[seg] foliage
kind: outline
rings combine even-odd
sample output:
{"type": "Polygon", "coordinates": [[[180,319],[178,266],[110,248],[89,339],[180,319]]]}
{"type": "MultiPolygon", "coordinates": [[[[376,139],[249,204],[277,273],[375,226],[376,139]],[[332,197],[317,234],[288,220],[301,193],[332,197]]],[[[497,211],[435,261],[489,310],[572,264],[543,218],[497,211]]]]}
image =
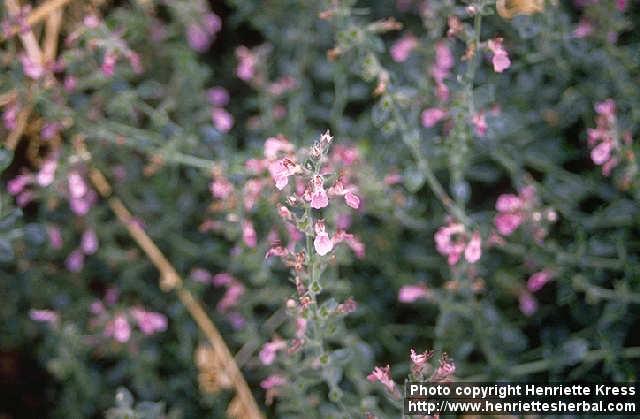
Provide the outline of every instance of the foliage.
{"type": "Polygon", "coordinates": [[[58,55],[45,52],[40,62],[27,47],[26,10],[1,9],[7,39],[1,44],[0,101],[2,116],[0,223],[0,354],[23,353],[17,369],[33,360],[47,373],[38,396],[55,417],[166,417],[223,417],[232,394],[194,355],[205,339],[175,294],[158,288],[159,274],[93,185],[89,173],[96,167],[107,176],[115,192],[185,280],[185,286],[202,301],[227,342],[263,410],[269,417],[395,417],[402,407],[397,391],[404,377],[425,380],[636,380],[639,366],[638,306],[640,302],[639,181],[636,153],[640,117],[638,3],[610,0],[556,1],[356,1],[230,0],[224,2],[143,0],[96,6],[74,2],[65,10],[58,55]]]}

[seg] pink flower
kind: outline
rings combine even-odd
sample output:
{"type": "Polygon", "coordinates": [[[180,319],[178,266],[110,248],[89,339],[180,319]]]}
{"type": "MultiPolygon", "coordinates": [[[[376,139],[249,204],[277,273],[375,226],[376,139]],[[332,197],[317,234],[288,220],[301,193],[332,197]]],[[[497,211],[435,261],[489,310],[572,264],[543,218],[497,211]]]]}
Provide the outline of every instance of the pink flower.
{"type": "Polygon", "coordinates": [[[500,234],[504,236],[509,236],[519,227],[523,220],[522,216],[519,214],[505,213],[501,213],[496,216],[494,222],[496,227],[500,234]]]}
{"type": "Polygon", "coordinates": [[[80,272],[84,268],[84,254],[80,249],[76,249],[71,252],[68,256],[65,262],[66,269],[74,273],[80,272]]]}
{"type": "Polygon", "coordinates": [[[33,177],[28,174],[21,174],[12,179],[8,181],[7,186],[7,190],[10,194],[14,196],[20,194],[27,186],[33,182],[33,177]]]}
{"type": "Polygon", "coordinates": [[[47,140],[54,138],[58,133],[62,127],[62,125],[58,122],[46,122],[43,127],[41,131],[41,135],[42,139],[47,140]]]}
{"type": "Polygon", "coordinates": [[[463,224],[454,222],[450,222],[447,226],[442,227],[435,233],[434,238],[436,245],[436,250],[448,259],[448,264],[452,266],[456,264],[466,247],[463,239],[462,238],[465,229],[463,224]]]}
{"type": "Polygon", "coordinates": [[[541,271],[531,275],[527,282],[527,287],[530,292],[535,292],[543,288],[545,284],[549,282],[552,278],[551,272],[545,271],[541,271]]]}
{"type": "Polygon", "coordinates": [[[278,158],[278,153],[284,153],[286,154],[294,152],[294,147],[285,137],[280,135],[281,136],[267,138],[264,144],[264,155],[267,160],[274,160],[278,158]]]}
{"type": "Polygon", "coordinates": [[[351,313],[356,311],[357,309],[357,303],[351,296],[344,301],[344,303],[339,304],[336,309],[336,312],[341,313],[351,313]]]}
{"type": "Polygon", "coordinates": [[[610,141],[602,141],[596,146],[592,149],[591,153],[591,157],[594,163],[598,165],[602,165],[608,161],[611,158],[612,144],[610,141]]]}
{"type": "Polygon", "coordinates": [[[403,62],[407,60],[411,52],[416,48],[418,44],[417,40],[413,35],[407,34],[395,42],[390,49],[390,53],[393,60],[397,62],[403,62]]]}
{"type": "Polygon", "coordinates": [[[100,23],[100,20],[96,15],[92,14],[91,14],[84,16],[83,23],[86,27],[90,29],[94,29],[98,27],[100,23]]]}
{"type": "Polygon", "coordinates": [[[48,226],[47,229],[48,236],[49,238],[49,242],[51,246],[54,250],[58,250],[62,248],[63,242],[61,233],[59,228],[55,226],[48,226]]]}
{"type": "Polygon", "coordinates": [[[476,135],[481,137],[486,135],[488,129],[488,125],[486,121],[486,116],[484,112],[476,112],[472,117],[472,122],[474,129],[476,135]]]}
{"type": "Polygon", "coordinates": [[[604,116],[611,117],[615,115],[616,109],[615,101],[612,99],[606,99],[606,100],[596,103],[594,107],[595,111],[599,114],[604,116]]]}
{"type": "Polygon", "coordinates": [[[233,191],[233,185],[226,178],[221,176],[216,176],[210,185],[210,190],[214,198],[223,199],[223,200],[229,197],[233,191]]]}
{"type": "MultiPolygon", "coordinates": [[[[350,166],[357,162],[360,158],[360,154],[357,147],[340,144],[336,144],[332,149],[331,156],[331,161],[346,166],[350,166]]],[[[332,142],[332,137],[327,136],[325,140],[327,145],[332,142]]],[[[323,137],[327,135],[326,132],[323,137]]]]}
{"type": "Polygon", "coordinates": [[[519,210],[522,204],[520,198],[513,194],[502,194],[497,199],[495,207],[498,212],[515,212],[519,210]]]}
{"type": "Polygon", "coordinates": [[[573,37],[578,38],[584,38],[590,35],[593,31],[593,26],[590,21],[586,17],[582,17],[573,32],[573,37]]]}
{"type": "Polygon", "coordinates": [[[89,190],[85,195],[79,198],[71,198],[69,202],[71,210],[78,215],[86,215],[97,198],[93,190],[89,190]]]}
{"type": "Polygon", "coordinates": [[[528,292],[524,291],[519,294],[519,305],[521,312],[527,316],[531,316],[533,314],[537,311],[538,305],[536,299],[528,292]]]}
{"type": "Polygon", "coordinates": [[[307,320],[301,317],[297,317],[296,320],[296,337],[301,339],[305,336],[307,324],[307,320]]]}
{"type": "Polygon", "coordinates": [[[488,40],[488,48],[493,52],[493,56],[492,61],[494,67],[494,71],[500,73],[511,66],[511,62],[506,51],[503,46],[503,38],[495,38],[488,40]]]}
{"type": "Polygon", "coordinates": [[[289,253],[288,249],[280,245],[274,245],[267,251],[265,255],[265,259],[267,259],[272,256],[281,257],[287,256],[289,253]]]}
{"type": "Polygon", "coordinates": [[[256,247],[257,243],[257,235],[251,221],[245,220],[242,224],[243,241],[248,247],[252,248],[256,247]]]}
{"type": "Polygon", "coordinates": [[[264,365],[271,365],[275,360],[277,352],[281,350],[286,349],[287,345],[284,340],[274,340],[264,344],[259,354],[260,361],[264,365]]]}
{"type": "Polygon", "coordinates": [[[131,313],[143,334],[150,335],[167,330],[167,318],[163,313],[145,311],[140,309],[134,308],[131,313]]]}
{"type": "Polygon", "coordinates": [[[90,307],[90,311],[91,313],[96,315],[100,315],[106,312],[106,308],[102,302],[98,300],[94,300],[91,304],[90,307]]]}
{"type": "Polygon", "coordinates": [[[193,268],[190,274],[190,276],[194,281],[202,283],[207,283],[211,282],[213,278],[210,272],[202,268],[193,268]]]}
{"type": "Polygon", "coordinates": [[[70,194],[72,198],[81,198],[86,194],[87,190],[87,186],[82,176],[76,171],[72,171],[68,177],[68,185],[70,194]]]}
{"type": "Polygon", "coordinates": [[[212,118],[214,125],[219,131],[227,133],[234,125],[234,117],[223,108],[218,107],[214,107],[211,112],[212,118]]]}
{"type": "Polygon", "coordinates": [[[465,249],[465,259],[470,263],[475,263],[480,259],[481,255],[481,237],[479,233],[474,232],[471,239],[467,245],[465,249]]]}
{"type": "Polygon", "coordinates": [[[354,209],[358,209],[360,204],[360,200],[358,196],[354,193],[350,191],[349,190],[344,196],[345,201],[348,206],[354,209]]]}
{"type": "Polygon", "coordinates": [[[442,40],[437,42],[435,46],[436,58],[436,64],[437,68],[441,70],[446,71],[450,70],[454,65],[454,59],[448,44],[447,40],[442,40]]]}
{"type": "Polygon", "coordinates": [[[34,62],[30,59],[30,57],[23,53],[20,57],[23,68],[24,75],[36,80],[42,77],[45,73],[45,69],[40,63],[34,62]]]}
{"type": "Polygon", "coordinates": [[[394,393],[396,386],[396,384],[393,380],[390,375],[390,366],[388,365],[385,367],[375,367],[372,373],[367,376],[367,379],[372,382],[378,381],[384,385],[388,390],[388,391],[394,393]]]}
{"type": "Polygon", "coordinates": [[[253,78],[255,74],[256,58],[253,52],[244,46],[241,46],[236,49],[236,55],[238,59],[238,64],[236,70],[236,76],[245,81],[249,81],[253,78]]]}
{"type": "Polygon", "coordinates": [[[330,252],[333,248],[333,242],[329,237],[327,233],[318,234],[314,240],[314,247],[317,252],[320,256],[323,256],[330,252]]]}
{"type": "Polygon", "coordinates": [[[55,173],[57,166],[57,161],[54,159],[47,159],[42,165],[37,175],[37,181],[40,186],[45,187],[49,185],[54,181],[55,177],[55,173]]]}
{"type": "Polygon", "coordinates": [[[415,284],[413,285],[406,285],[400,288],[398,295],[399,302],[404,303],[413,303],[420,299],[424,299],[428,298],[430,294],[428,288],[423,284],[415,284]]]}
{"type": "Polygon", "coordinates": [[[351,216],[350,214],[339,214],[336,218],[336,228],[344,230],[348,229],[351,225],[352,221],[351,216]]]}
{"type": "Polygon", "coordinates": [[[187,31],[187,40],[190,47],[195,51],[200,53],[204,52],[208,49],[212,42],[212,37],[210,33],[198,23],[193,23],[188,26],[187,31]]]}
{"type": "Polygon", "coordinates": [[[102,64],[101,69],[105,77],[110,77],[114,76],[117,57],[115,53],[111,51],[105,53],[102,64]]]}
{"type": "Polygon", "coordinates": [[[21,207],[24,207],[34,200],[34,195],[32,191],[24,191],[17,196],[16,200],[16,204],[21,207]]]}
{"type": "Polygon", "coordinates": [[[89,228],[90,229],[85,230],[82,236],[81,243],[81,249],[86,255],[90,255],[95,253],[98,249],[99,245],[97,236],[94,230],[89,228]]]}
{"type": "Polygon", "coordinates": [[[112,336],[117,342],[124,343],[130,339],[131,331],[130,325],[126,317],[122,314],[118,314],[108,326],[106,332],[108,336],[112,336]]]}
{"type": "Polygon", "coordinates": [[[107,304],[111,305],[115,305],[117,303],[119,296],[120,292],[118,288],[116,287],[110,287],[106,290],[104,298],[107,304]]]}
{"type": "Polygon", "coordinates": [[[130,52],[127,52],[126,56],[132,69],[135,74],[141,74],[144,70],[142,65],[140,55],[137,53],[132,51],[128,51],[130,52]]]}
{"type": "Polygon", "coordinates": [[[203,16],[202,23],[204,28],[206,32],[213,36],[222,29],[222,22],[220,17],[214,13],[210,12],[211,13],[207,13],[203,16]]]}
{"type": "Polygon", "coordinates": [[[288,158],[283,159],[275,162],[268,167],[273,178],[277,189],[282,190],[288,183],[288,177],[294,175],[299,171],[299,167],[292,160],[288,158]]]}
{"type": "Polygon", "coordinates": [[[31,309],[29,312],[30,319],[34,321],[52,323],[56,322],[58,318],[58,314],[54,311],[48,310],[39,310],[31,309]]]}
{"type": "Polygon", "coordinates": [[[446,354],[443,354],[440,360],[439,366],[434,373],[431,379],[432,382],[440,382],[449,381],[455,372],[456,371],[456,367],[453,361],[448,358],[446,354]]]}
{"type": "Polygon", "coordinates": [[[229,286],[231,284],[235,281],[236,281],[231,274],[224,272],[225,273],[220,273],[213,276],[212,282],[215,287],[225,286],[229,286]]]}
{"type": "Polygon", "coordinates": [[[428,350],[423,353],[417,354],[414,349],[411,349],[410,354],[410,355],[414,368],[418,370],[421,370],[422,368],[428,361],[433,355],[433,351],[428,351],[428,350]]]}
{"type": "Polygon", "coordinates": [[[328,206],[328,196],[325,190],[323,185],[324,181],[322,177],[318,175],[314,178],[313,183],[313,191],[311,197],[311,207],[316,209],[320,209],[328,206]]]}
{"type": "Polygon", "coordinates": [[[67,92],[71,92],[75,90],[77,86],[77,78],[71,75],[67,75],[64,80],[63,85],[65,91],[67,92]]]}
{"type": "Polygon", "coordinates": [[[225,87],[217,86],[212,88],[207,91],[207,98],[211,104],[217,107],[223,107],[228,105],[229,101],[229,94],[225,87]]]}
{"type": "Polygon", "coordinates": [[[424,110],[421,115],[422,125],[427,128],[433,127],[447,115],[446,111],[441,108],[435,107],[429,108],[424,110]]]}
{"type": "Polygon", "coordinates": [[[318,220],[315,224],[315,228],[316,236],[314,240],[314,247],[317,252],[320,256],[324,256],[332,250],[334,245],[333,241],[328,235],[325,230],[324,221],[318,220]]]}
{"type": "Polygon", "coordinates": [[[9,131],[14,131],[17,127],[17,116],[19,108],[16,104],[11,104],[6,107],[3,113],[2,117],[4,126],[9,131]]]}
{"type": "Polygon", "coordinates": [[[272,374],[265,379],[261,381],[260,386],[262,388],[266,390],[271,389],[285,385],[287,382],[286,377],[285,379],[282,375],[272,374]]]}
{"type": "Polygon", "coordinates": [[[222,299],[217,304],[216,308],[219,312],[224,313],[228,311],[232,307],[236,306],[241,296],[244,294],[245,290],[244,286],[239,282],[234,280],[232,283],[230,283],[222,299]]]}
{"type": "Polygon", "coordinates": [[[624,12],[626,9],[628,5],[628,1],[626,0],[616,0],[616,5],[617,9],[621,12],[624,12]]]}

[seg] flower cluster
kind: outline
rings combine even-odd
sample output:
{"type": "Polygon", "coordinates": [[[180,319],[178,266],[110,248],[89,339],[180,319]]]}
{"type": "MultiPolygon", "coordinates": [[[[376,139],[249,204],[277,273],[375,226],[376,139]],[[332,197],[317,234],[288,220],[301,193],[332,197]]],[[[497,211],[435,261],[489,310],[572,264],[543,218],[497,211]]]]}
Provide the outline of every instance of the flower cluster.
{"type": "Polygon", "coordinates": [[[488,50],[492,52],[492,62],[495,72],[500,73],[509,68],[511,64],[507,51],[503,47],[503,38],[495,38],[487,41],[487,46],[488,50]]]}
{"type": "Polygon", "coordinates": [[[533,294],[541,289],[549,282],[553,279],[553,273],[549,270],[542,270],[531,275],[528,280],[525,288],[520,291],[518,299],[521,312],[527,316],[530,316],[536,312],[538,308],[538,303],[533,294]]]}
{"type": "Polygon", "coordinates": [[[208,12],[198,17],[193,22],[188,25],[186,33],[189,46],[194,50],[201,53],[206,51],[211,45],[215,39],[216,34],[222,29],[222,22],[219,16],[212,12],[208,12]]]}
{"type": "Polygon", "coordinates": [[[94,317],[90,318],[90,323],[93,328],[102,328],[104,336],[109,337],[119,343],[125,343],[130,340],[132,333],[132,323],[138,326],[143,335],[149,336],[166,330],[168,323],[167,317],[163,314],[158,312],[147,311],[140,307],[136,306],[123,310],[109,310],[108,307],[116,305],[118,300],[118,291],[114,287],[107,290],[104,302],[96,299],[91,305],[90,310],[94,317]]]}
{"type": "MultiPolygon", "coordinates": [[[[452,381],[456,370],[455,363],[448,357],[446,353],[442,354],[437,367],[433,366],[429,362],[434,355],[434,351],[430,350],[418,354],[413,348],[410,352],[411,366],[411,372],[408,378],[409,381],[432,382],[447,382],[452,381]]],[[[398,391],[396,382],[392,379],[390,365],[383,367],[376,366],[372,372],[366,378],[372,382],[379,382],[385,387],[387,392],[396,398],[400,397],[400,392],[398,391]]]]}
{"type": "Polygon", "coordinates": [[[482,254],[482,240],[479,232],[476,231],[471,234],[467,234],[466,227],[462,223],[449,220],[447,225],[442,227],[436,232],[434,237],[437,251],[442,255],[446,257],[449,265],[453,266],[457,264],[463,254],[466,261],[472,264],[478,261],[482,254]]]}
{"type": "Polygon", "coordinates": [[[553,208],[548,207],[542,208],[534,186],[529,185],[522,188],[518,195],[510,194],[503,194],[499,196],[496,202],[495,207],[498,213],[494,219],[495,226],[499,234],[503,236],[509,236],[515,232],[523,223],[529,222],[533,229],[533,237],[539,242],[543,240],[548,231],[547,224],[554,223],[557,219],[557,214],[553,208]]]}
{"type": "MultiPolygon", "coordinates": [[[[351,180],[356,176],[351,167],[357,160],[357,152],[353,149],[336,147],[333,153],[329,154],[329,146],[333,139],[328,132],[321,136],[310,151],[310,158],[305,165],[299,164],[293,146],[283,137],[269,138],[265,144],[265,154],[267,167],[276,189],[283,190],[289,185],[289,178],[294,177],[295,192],[287,197],[287,205],[281,205],[278,210],[294,242],[298,241],[301,233],[314,237],[313,242],[314,248],[318,255],[324,256],[331,252],[336,244],[344,242],[360,257],[364,257],[364,244],[355,236],[345,231],[349,221],[340,223],[343,228],[338,228],[333,236],[330,236],[323,218],[313,217],[312,210],[321,210],[328,207],[335,198],[342,198],[346,206],[356,210],[360,208],[361,203],[357,187],[351,180]],[[333,184],[327,188],[327,180],[330,176],[334,178],[333,184]],[[300,210],[304,210],[301,216],[296,215],[300,210]]],[[[284,257],[291,252],[277,243],[267,253],[267,257],[274,255],[284,257]]]]}
{"type": "Polygon", "coordinates": [[[212,106],[211,115],[214,126],[220,131],[224,133],[229,131],[234,126],[234,118],[225,108],[229,103],[229,92],[223,87],[217,86],[207,90],[207,99],[212,106]]]}

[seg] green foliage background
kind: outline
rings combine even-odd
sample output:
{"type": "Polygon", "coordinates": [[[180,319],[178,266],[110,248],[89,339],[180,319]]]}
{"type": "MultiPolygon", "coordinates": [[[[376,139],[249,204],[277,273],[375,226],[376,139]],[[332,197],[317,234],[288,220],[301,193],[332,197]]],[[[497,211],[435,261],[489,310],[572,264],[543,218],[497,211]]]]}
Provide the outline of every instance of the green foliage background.
{"type": "MultiPolygon", "coordinates": [[[[230,0],[211,4],[224,26],[209,50],[199,54],[188,47],[184,32],[202,5],[187,1],[155,2],[153,10],[133,1],[107,5],[102,10],[108,28],[119,29],[132,50],[141,54],[145,71],[138,75],[122,63],[111,79],[99,74],[100,50],[63,49],[62,56],[80,86],[73,94],[27,82],[18,59],[0,59],[0,93],[15,89],[20,97],[32,97],[37,113],[47,120],[73,120],[64,132],[55,184],[36,191],[36,201],[21,210],[4,190],[0,199],[0,353],[18,367],[14,394],[34,394],[39,408],[54,417],[98,417],[111,407],[117,387],[126,386],[138,400],[163,401],[174,417],[222,417],[231,394],[205,395],[199,392],[193,353],[202,336],[174,295],[158,290],[158,274],[102,200],[83,218],[73,216],[62,196],[75,153],[72,138],[83,135],[93,163],[113,179],[115,167],[124,167],[128,176],[113,187],[180,273],[188,277],[194,267],[235,274],[248,289],[239,306],[248,323],[237,331],[214,309],[222,291],[187,280],[189,288],[203,299],[232,349],[256,348],[242,369],[260,401],[265,397],[258,384],[270,372],[295,366],[262,367],[256,351],[276,333],[291,337],[294,324],[283,312],[284,302],[296,292],[283,266],[265,259],[267,233],[278,216],[266,198],[251,215],[261,240],[255,250],[242,245],[240,225],[228,222],[219,234],[199,230],[212,201],[208,187],[214,162],[222,162],[234,185],[245,181],[244,160],[261,155],[265,138],[281,133],[297,146],[308,146],[328,127],[339,144],[354,144],[361,153],[365,211],[353,215],[353,229],[368,246],[363,261],[339,252],[337,263],[325,272],[324,291],[340,302],[351,295],[360,305],[339,327],[334,344],[349,350],[331,359],[333,378],[300,375],[297,390],[264,410],[274,417],[343,415],[323,383],[338,379],[348,414],[360,417],[367,411],[395,418],[399,412],[378,387],[363,379],[375,366],[389,363],[398,383],[409,371],[408,350],[432,348],[451,354],[460,378],[557,381],[572,380],[637,380],[640,354],[637,330],[640,298],[639,184],[636,174],[630,187],[622,189],[617,174],[605,178],[589,158],[586,130],[595,126],[593,104],[609,97],[616,101],[619,127],[637,136],[640,119],[640,41],[637,30],[640,8],[632,1],[624,14],[604,0],[582,8],[567,2],[546,2],[545,12],[506,20],[494,13],[493,1],[472,2],[484,12],[479,39],[503,37],[513,65],[500,75],[481,52],[473,79],[450,77],[451,111],[457,121],[452,135],[420,125],[420,112],[435,104],[434,84],[427,70],[434,59],[434,43],[446,35],[446,17],[455,14],[471,25],[464,2],[430,1],[432,14],[398,10],[392,2],[335,2],[230,0]],[[469,270],[452,270],[436,251],[433,236],[448,215],[430,186],[424,162],[486,238],[492,227],[496,198],[533,183],[543,204],[556,209],[559,218],[541,244],[522,228],[502,248],[485,248],[474,274],[486,283],[483,293],[471,293],[469,270]],[[118,286],[122,307],[139,304],[169,316],[169,331],[149,337],[134,337],[132,345],[89,346],[89,304],[109,287],[118,286]],[[288,74],[297,80],[297,87],[279,96],[235,77],[235,48],[261,46],[257,71],[271,81],[288,74]],[[392,62],[387,49],[401,33],[372,31],[370,23],[393,15],[420,43],[405,63],[392,62]],[[226,134],[213,128],[205,91],[216,84],[230,90],[234,128],[226,134]],[[538,294],[539,310],[529,318],[519,311],[517,294],[532,273],[546,267],[556,272],[555,279],[538,294]],[[85,225],[96,228],[101,246],[79,273],[68,273],[63,262],[79,241],[85,225]],[[470,97],[477,110],[499,105],[501,114],[487,117],[489,129],[485,137],[474,137],[468,115],[470,97]],[[412,304],[398,303],[399,288],[422,281],[433,291],[433,299],[412,304]],[[51,308],[62,315],[59,327],[47,327],[28,319],[30,308],[51,308]],[[46,225],[62,226],[64,248],[56,251],[47,244],[46,225]],[[592,18],[595,32],[583,40],[571,35],[581,15],[592,18]],[[393,170],[404,175],[404,184],[388,188],[381,180],[393,170]],[[149,33],[156,20],[165,24],[166,39],[154,42],[149,33]],[[372,94],[382,69],[390,76],[385,94],[372,94]],[[153,156],[161,156],[165,163],[150,177],[143,170],[153,156]],[[327,58],[327,51],[339,45],[343,51],[334,61],[327,58]],[[452,279],[461,284],[457,292],[444,287],[452,279]],[[336,11],[329,20],[317,17],[327,9],[336,11]],[[285,106],[285,118],[273,114],[277,106],[285,106]],[[607,38],[611,31],[619,33],[616,43],[607,38]]],[[[0,149],[0,169],[5,183],[29,164],[24,143],[14,153],[0,149]]],[[[459,60],[465,44],[451,41],[456,63],[452,74],[463,75],[468,65],[459,60]]],[[[1,55],[13,58],[19,46],[18,38],[2,43],[1,55]]]]}

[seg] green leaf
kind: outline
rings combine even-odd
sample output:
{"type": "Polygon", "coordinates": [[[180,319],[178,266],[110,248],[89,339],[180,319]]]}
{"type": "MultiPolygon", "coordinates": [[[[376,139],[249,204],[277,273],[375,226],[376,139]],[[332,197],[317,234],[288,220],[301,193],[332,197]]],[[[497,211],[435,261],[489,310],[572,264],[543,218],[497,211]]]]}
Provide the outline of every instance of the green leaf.
{"type": "Polygon", "coordinates": [[[8,262],[14,259],[14,252],[11,243],[7,240],[3,238],[0,238],[0,262],[8,262]]]}
{"type": "Polygon", "coordinates": [[[11,163],[13,159],[13,152],[3,147],[4,148],[0,148],[0,173],[2,173],[11,163]]]}

